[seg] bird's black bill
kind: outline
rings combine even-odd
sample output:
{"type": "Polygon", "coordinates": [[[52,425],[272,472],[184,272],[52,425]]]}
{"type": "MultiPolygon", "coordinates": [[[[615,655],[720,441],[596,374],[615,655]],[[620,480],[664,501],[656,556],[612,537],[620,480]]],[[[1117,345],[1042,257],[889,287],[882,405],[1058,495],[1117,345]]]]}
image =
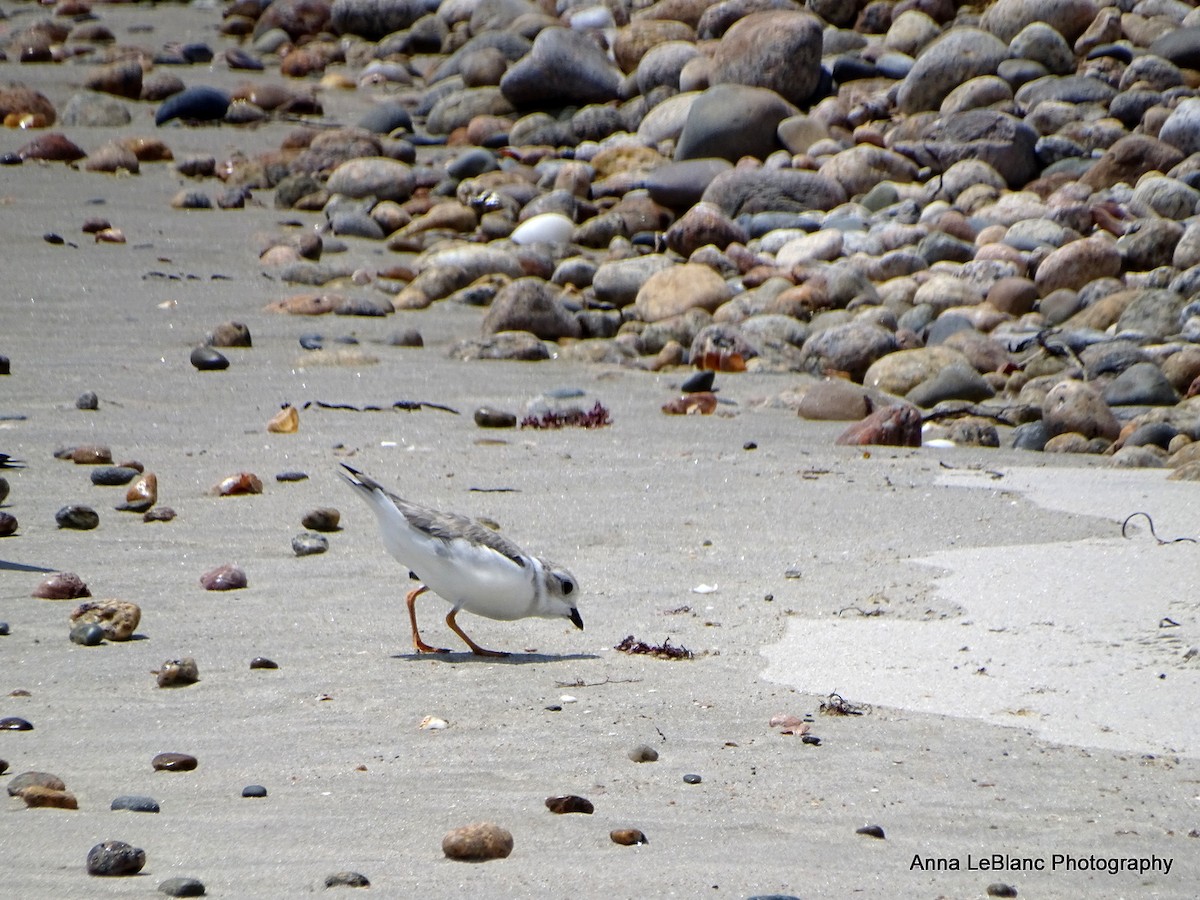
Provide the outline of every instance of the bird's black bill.
{"type": "Polygon", "coordinates": [[[584,628],[583,621],[577,609],[572,608],[569,617],[572,622],[577,628],[581,630],[584,628]]]}

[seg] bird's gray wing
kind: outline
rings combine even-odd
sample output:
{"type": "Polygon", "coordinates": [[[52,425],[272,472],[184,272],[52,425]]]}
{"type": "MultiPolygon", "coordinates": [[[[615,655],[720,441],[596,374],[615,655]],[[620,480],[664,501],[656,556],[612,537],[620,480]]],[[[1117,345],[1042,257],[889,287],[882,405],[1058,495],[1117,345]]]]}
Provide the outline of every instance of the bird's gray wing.
{"type": "Polygon", "coordinates": [[[404,500],[389,492],[388,496],[414,528],[447,542],[457,538],[464,538],[483,545],[508,558],[522,568],[526,565],[522,550],[512,542],[491,529],[465,516],[433,510],[404,500]]]}

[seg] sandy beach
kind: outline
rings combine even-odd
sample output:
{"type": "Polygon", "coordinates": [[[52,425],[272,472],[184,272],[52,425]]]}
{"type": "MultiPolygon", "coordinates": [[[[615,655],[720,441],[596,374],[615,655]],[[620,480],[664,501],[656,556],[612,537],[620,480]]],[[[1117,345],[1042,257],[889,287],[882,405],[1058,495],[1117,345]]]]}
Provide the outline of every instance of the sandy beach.
{"type": "MultiPolygon", "coordinates": [[[[80,809],[30,809],[6,794],[0,828],[0,894],[26,898],[143,897],[177,875],[201,879],[209,896],[252,900],[322,893],[328,874],[361,871],[381,897],[984,897],[990,884],[1012,885],[1021,897],[1190,898],[1200,893],[1200,673],[1196,543],[1158,544],[1141,522],[1123,539],[1125,517],[1148,512],[1160,537],[1200,537],[1195,484],[1168,481],[1166,470],[1114,470],[1098,458],[967,448],[835,447],[842,424],[807,422],[773,401],[801,375],[718,374],[718,415],[666,416],[660,410],[692,370],[647,371],[554,359],[537,363],[453,361],[450,346],[478,334],[481,310],[447,304],[377,319],[277,315],[263,307],[296,291],[258,266],[253,235],[316,225],[321,214],[274,210],[268,191],[242,211],[179,211],[168,203],[188,182],[166,163],[116,177],[31,162],[0,170],[5,255],[0,344],[12,373],[0,378],[0,449],[27,465],[3,472],[19,531],[0,544],[0,716],[28,719],[33,731],[0,731],[1,785],[26,770],[58,774],[80,809]],[[480,644],[513,651],[506,660],[472,658],[442,623],[446,604],[427,596],[417,606],[426,640],[456,649],[446,657],[413,654],[403,602],[407,574],[383,551],[373,517],[336,476],[345,460],[415,501],[495,521],[508,538],[570,567],[582,584],[583,633],[558,620],[461,621],[480,644]],[[78,572],[95,597],[131,600],[143,609],[137,640],[86,647],[68,641],[71,602],[31,598],[46,571],[78,572]],[[125,489],[93,486],[88,467],[54,458],[56,449],[96,443],[158,475],[159,502],[178,513],[166,524],[115,510],[125,489]],[[579,389],[611,410],[608,428],[482,430],[472,416],[483,405],[520,412],[527,400],[561,388],[579,389]],[[511,857],[475,865],[445,859],[440,840],[452,827],[494,821],[514,835],[511,857]],[[227,350],[227,371],[197,372],[188,355],[216,325],[233,320],[250,328],[253,347],[227,350]],[[146,850],[139,876],[99,879],[84,870],[89,848],[112,839],[146,850]],[[289,545],[305,512],[324,505],[342,512],[327,553],[298,559],[289,545]],[[356,336],[357,363],[324,365],[297,338],[356,336]],[[250,586],[223,594],[202,590],[199,576],[224,562],[242,566],[250,586]],[[182,656],[197,660],[199,683],[160,690],[151,671],[182,656]],[[694,659],[670,661],[614,651],[624,637],[688,648],[694,659]],[[54,513],[71,502],[93,506],[101,524],[91,532],[58,529],[54,513]],[[217,498],[208,489],[240,471],[262,479],[261,495],[217,498]],[[101,214],[126,233],[126,245],[95,244],[80,225],[101,214]],[[570,793],[592,800],[594,815],[552,815],[544,799],[570,793]],[[285,402],[301,409],[297,434],[269,434],[265,424],[285,402]],[[188,752],[200,761],[193,772],[153,771],[159,752],[188,752]],[[126,793],[154,797],[160,814],[109,810],[126,793]],[[769,723],[780,715],[809,717],[810,743],[769,723]],[[648,844],[618,847],[610,830],[640,828],[648,844]],[[392,347],[388,336],[414,327],[424,348],[392,347]],[[863,714],[821,715],[831,693],[863,714]],[[390,409],[398,401],[426,401],[458,411],[390,409]],[[645,743],[659,760],[635,764],[627,754],[645,743]],[[74,407],[85,390],[100,398],[95,412],[74,407]],[[322,408],[317,403],[383,407],[377,412],[322,408]],[[242,798],[248,784],[267,787],[265,799],[242,798]],[[446,729],[420,729],[426,715],[446,720],[446,729]],[[283,471],[304,471],[307,481],[277,482],[283,471]],[[279,669],[251,670],[260,655],[279,669]],[[855,832],[879,825],[884,840],[855,832]]],[[[178,156],[273,148],[292,125],[155,128],[149,103],[123,132],[160,136],[178,156]]],[[[60,104],[79,87],[82,66],[5,64],[3,79],[31,82],[60,104]]],[[[215,40],[210,14],[172,8],[141,41],[215,40]]],[[[324,94],[328,120],[352,120],[365,100],[351,92],[324,94]]],[[[387,263],[382,244],[350,239],[346,256],[369,268],[387,263]]],[[[188,83],[229,84],[236,76],[218,66],[187,69],[188,83]]],[[[113,136],[107,129],[73,129],[70,137],[89,149],[113,136]]],[[[0,151],[15,150],[29,135],[5,128],[0,151]]],[[[112,7],[104,18],[128,26],[138,10],[112,7]]]]}

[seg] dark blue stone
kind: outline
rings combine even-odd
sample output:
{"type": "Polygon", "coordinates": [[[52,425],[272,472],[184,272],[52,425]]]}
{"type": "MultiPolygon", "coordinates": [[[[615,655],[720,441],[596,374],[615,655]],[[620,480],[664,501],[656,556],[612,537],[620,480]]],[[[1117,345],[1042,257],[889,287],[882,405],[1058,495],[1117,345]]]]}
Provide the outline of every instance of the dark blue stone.
{"type": "Polygon", "coordinates": [[[159,804],[152,797],[135,795],[120,795],[111,802],[110,810],[126,810],[134,812],[156,813],[160,812],[159,804]]]}
{"type": "Polygon", "coordinates": [[[228,94],[215,88],[204,86],[194,86],[171,96],[160,106],[155,118],[156,125],[160,126],[169,121],[176,118],[187,121],[211,121],[223,119],[228,109],[231,100],[228,94]]]}

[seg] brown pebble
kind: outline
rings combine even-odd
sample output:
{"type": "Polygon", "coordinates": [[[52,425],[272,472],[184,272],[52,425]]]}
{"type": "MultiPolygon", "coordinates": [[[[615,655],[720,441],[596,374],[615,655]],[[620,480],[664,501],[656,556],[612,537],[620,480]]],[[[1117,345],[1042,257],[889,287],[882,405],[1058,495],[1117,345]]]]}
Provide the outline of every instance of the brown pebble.
{"type": "Polygon", "coordinates": [[[109,220],[102,218],[97,217],[85,219],[81,229],[83,233],[92,234],[111,227],[109,220]]]}
{"type": "Polygon", "coordinates": [[[64,790],[58,790],[38,785],[31,785],[20,790],[19,795],[28,808],[43,808],[78,809],[78,802],[74,795],[64,790]]]}
{"type": "Polygon", "coordinates": [[[489,407],[481,407],[474,412],[474,421],[479,428],[514,428],[517,423],[517,416],[510,412],[493,409],[489,407]]]}
{"type": "Polygon", "coordinates": [[[19,523],[15,516],[5,512],[0,512],[0,537],[5,537],[13,535],[19,529],[19,523]]]}
{"type": "Polygon", "coordinates": [[[228,321],[217,326],[208,337],[207,342],[209,346],[218,347],[226,347],[247,348],[252,346],[252,341],[249,329],[245,324],[233,321],[228,321]]]}
{"type": "Polygon", "coordinates": [[[261,480],[254,474],[246,472],[241,472],[224,479],[211,489],[211,493],[220,496],[229,496],[247,494],[261,494],[263,487],[261,480]]]}
{"type": "Polygon", "coordinates": [[[662,411],[667,414],[676,415],[709,415],[715,411],[717,404],[716,396],[711,392],[696,392],[682,395],[667,403],[662,406],[662,411]]]}
{"type": "Polygon", "coordinates": [[[301,520],[303,526],[313,531],[322,532],[333,532],[339,530],[340,513],[336,508],[322,507],[306,513],[301,520]]]}
{"type": "Polygon", "coordinates": [[[76,464],[85,465],[111,465],[113,461],[111,449],[103,445],[80,445],[71,449],[69,458],[76,464]]]}
{"type": "Polygon", "coordinates": [[[81,604],[72,612],[70,618],[72,623],[77,624],[94,623],[102,628],[107,639],[114,641],[127,641],[133,636],[140,621],[141,611],[137,604],[119,599],[101,599],[81,604]]]}
{"type": "Polygon", "coordinates": [[[624,829],[617,829],[610,831],[610,839],[615,843],[626,846],[630,846],[648,843],[648,840],[641,830],[630,828],[624,829]]]}
{"type": "Polygon", "coordinates": [[[1018,892],[1015,886],[997,882],[988,885],[986,889],[986,894],[990,897],[1013,898],[1018,897],[1018,892]]]}
{"type": "Polygon", "coordinates": [[[118,511],[147,512],[157,501],[157,479],[155,473],[145,473],[136,479],[127,490],[124,503],[115,507],[118,511]]]}
{"type": "Polygon", "coordinates": [[[299,426],[299,415],[297,409],[288,403],[268,421],[267,428],[268,432],[286,434],[297,433],[299,426]]]}
{"type": "Polygon", "coordinates": [[[60,572],[51,575],[44,579],[35,589],[31,595],[35,598],[57,600],[76,599],[90,597],[91,593],[87,586],[77,574],[70,572],[60,572]]]}
{"type": "Polygon", "coordinates": [[[459,861],[480,862],[508,857],[513,850],[513,838],[510,832],[496,824],[484,822],[467,825],[452,830],[443,837],[442,844],[443,852],[447,858],[459,861]]]}
{"type": "Polygon", "coordinates": [[[578,813],[591,815],[594,811],[594,806],[588,799],[575,795],[556,796],[545,799],[545,805],[552,813],[559,814],[578,813]]]}
{"type": "Polygon", "coordinates": [[[126,244],[126,238],[122,230],[117,228],[110,228],[97,232],[94,236],[94,243],[126,244]]]}
{"type": "Polygon", "coordinates": [[[200,582],[206,590],[215,591],[222,591],[240,589],[248,586],[248,580],[243,570],[234,564],[225,564],[204,574],[200,578],[200,582]]]}
{"type": "Polygon", "coordinates": [[[186,657],[178,660],[169,660],[163,663],[160,669],[152,673],[157,676],[157,683],[160,688],[168,688],[188,686],[199,681],[198,668],[194,658],[186,657]]]}
{"type": "Polygon", "coordinates": [[[198,765],[198,761],[195,757],[188,754],[176,752],[164,752],[156,755],[152,760],[152,767],[158,771],[190,771],[196,769],[198,765]]]}
{"type": "Polygon", "coordinates": [[[170,507],[157,507],[144,513],[143,518],[143,522],[168,522],[172,520],[176,517],[176,513],[174,509],[170,507]]]}

